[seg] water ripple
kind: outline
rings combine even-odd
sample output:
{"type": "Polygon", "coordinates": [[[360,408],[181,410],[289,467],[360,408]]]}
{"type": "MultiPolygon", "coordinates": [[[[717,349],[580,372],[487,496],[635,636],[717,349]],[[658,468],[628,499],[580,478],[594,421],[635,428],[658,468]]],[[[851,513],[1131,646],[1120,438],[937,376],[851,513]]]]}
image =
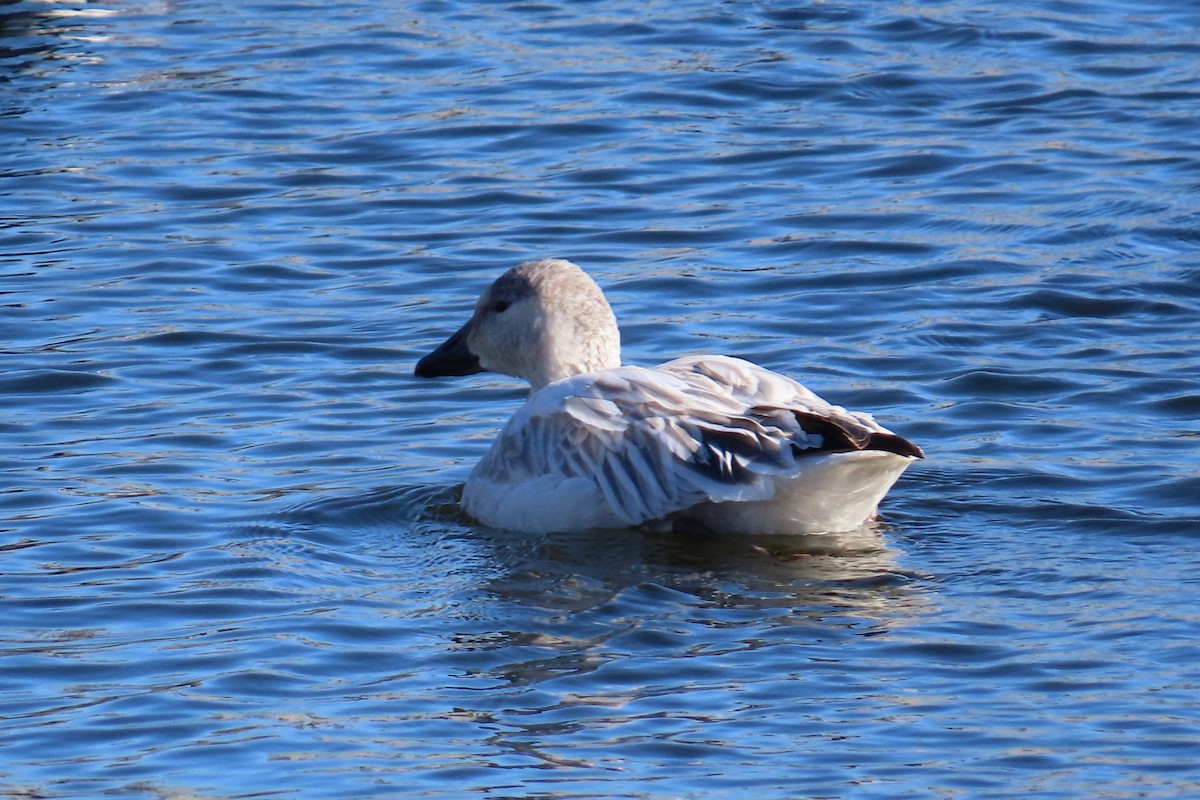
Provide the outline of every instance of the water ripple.
{"type": "Polygon", "coordinates": [[[1,525],[6,623],[0,627],[0,743],[5,749],[4,792],[31,797],[572,795],[613,797],[824,796],[1196,796],[1196,586],[1198,362],[1191,329],[1198,305],[1196,9],[1164,2],[760,5],[421,2],[319,6],[303,1],[229,6],[8,4],[0,17],[5,162],[0,174],[1,525]],[[477,293],[501,267],[545,253],[577,259],[610,293],[633,364],[711,350],[741,355],[796,376],[836,402],[869,410],[928,450],[882,506],[880,522],[844,538],[693,541],[624,531],[528,537],[477,527],[456,505],[467,471],[523,394],[505,377],[416,383],[411,364],[466,316],[477,293]]]}

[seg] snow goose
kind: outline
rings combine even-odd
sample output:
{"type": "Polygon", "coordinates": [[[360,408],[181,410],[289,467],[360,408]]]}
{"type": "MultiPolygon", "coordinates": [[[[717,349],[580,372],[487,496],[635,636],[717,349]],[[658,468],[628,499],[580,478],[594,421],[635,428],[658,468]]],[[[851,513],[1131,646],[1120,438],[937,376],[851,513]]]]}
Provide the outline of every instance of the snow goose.
{"type": "Polygon", "coordinates": [[[486,525],[529,533],[638,526],[723,533],[833,532],[856,528],[872,517],[880,500],[910,463],[924,455],[919,447],[876,423],[869,415],[831,405],[795,381],[741,359],[722,356],[688,356],[652,368],[621,366],[618,324],[600,288],[577,266],[562,259],[526,262],[504,273],[480,296],[470,321],[416,364],[416,377],[462,376],[490,370],[527,380],[533,390],[470,474],[461,498],[464,511],[486,525]]]}

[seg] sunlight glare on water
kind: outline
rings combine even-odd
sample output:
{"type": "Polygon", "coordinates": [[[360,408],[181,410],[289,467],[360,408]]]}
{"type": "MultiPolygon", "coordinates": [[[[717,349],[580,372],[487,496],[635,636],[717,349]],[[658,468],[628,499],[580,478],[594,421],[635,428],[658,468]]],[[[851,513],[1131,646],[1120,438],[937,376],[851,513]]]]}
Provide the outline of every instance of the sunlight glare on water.
{"type": "Polygon", "coordinates": [[[15,797],[727,797],[1177,798],[1200,795],[1200,646],[1198,311],[1200,307],[1200,12],[1190,2],[668,3],[381,2],[383,3],[9,2],[0,5],[0,342],[0,518],[4,620],[0,634],[0,791],[15,797]],[[646,365],[693,352],[738,355],[797,378],[833,402],[868,411],[927,450],[884,501],[880,522],[843,536],[700,540],[625,531],[534,536],[483,528],[457,511],[461,482],[525,393],[500,375],[418,382],[412,364],[462,323],[485,284],[520,260],[553,255],[578,262],[604,287],[620,321],[626,362],[646,365]]]}

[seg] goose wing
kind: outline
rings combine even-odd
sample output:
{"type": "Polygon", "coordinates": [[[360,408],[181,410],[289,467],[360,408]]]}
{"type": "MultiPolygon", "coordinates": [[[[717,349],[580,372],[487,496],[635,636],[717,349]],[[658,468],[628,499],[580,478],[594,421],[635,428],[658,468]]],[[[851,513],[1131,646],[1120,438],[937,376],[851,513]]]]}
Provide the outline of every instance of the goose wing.
{"type": "Polygon", "coordinates": [[[653,369],[628,367],[578,375],[552,384],[535,393],[502,430],[488,454],[476,468],[480,477],[512,484],[553,476],[592,481],[617,517],[628,526],[660,519],[703,502],[767,500],[776,492],[774,478],[800,474],[806,457],[821,453],[879,449],[919,458],[919,448],[878,425],[868,416],[832,406],[796,382],[740,359],[712,356],[681,358],[653,369]]]}

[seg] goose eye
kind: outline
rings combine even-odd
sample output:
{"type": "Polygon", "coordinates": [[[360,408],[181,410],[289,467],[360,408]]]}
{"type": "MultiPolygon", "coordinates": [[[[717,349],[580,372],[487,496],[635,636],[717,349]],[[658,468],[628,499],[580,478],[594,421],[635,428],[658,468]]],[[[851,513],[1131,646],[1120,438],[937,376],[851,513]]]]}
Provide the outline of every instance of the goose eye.
{"type": "Polygon", "coordinates": [[[498,313],[501,313],[508,309],[509,305],[510,305],[508,301],[504,300],[500,300],[495,303],[493,307],[493,310],[498,313]]]}

